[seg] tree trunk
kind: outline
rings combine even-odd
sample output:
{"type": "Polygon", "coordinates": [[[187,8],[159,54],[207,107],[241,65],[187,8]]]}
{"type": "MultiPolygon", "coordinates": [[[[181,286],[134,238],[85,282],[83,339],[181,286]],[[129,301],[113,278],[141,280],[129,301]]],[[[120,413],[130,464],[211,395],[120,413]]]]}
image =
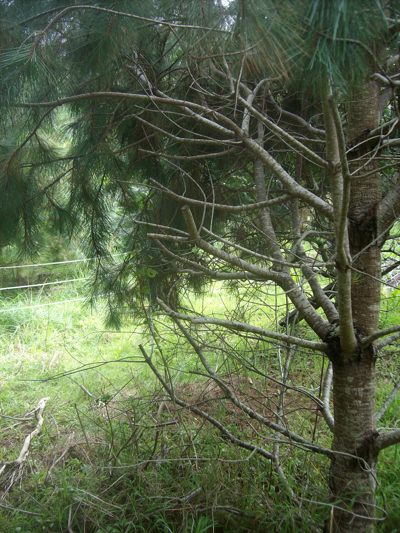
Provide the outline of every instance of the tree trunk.
{"type": "MultiPolygon", "coordinates": [[[[376,456],[374,441],[376,436],[375,419],[375,355],[373,347],[362,351],[360,344],[354,354],[342,354],[339,346],[333,356],[333,397],[335,422],[333,448],[336,453],[332,462],[330,483],[334,507],[331,514],[329,531],[344,533],[373,531],[375,511],[375,470],[376,456]]],[[[364,166],[358,174],[370,174],[365,178],[353,179],[349,212],[349,244],[352,261],[352,304],[353,324],[357,339],[374,332],[378,325],[380,301],[380,252],[377,236],[377,207],[380,199],[378,166],[376,161],[370,162],[362,146],[351,152],[350,170],[364,166]]],[[[348,113],[348,139],[350,146],[357,146],[379,122],[379,107],[378,90],[375,83],[367,83],[353,95],[348,113]]]]}
{"type": "Polygon", "coordinates": [[[374,449],[375,427],[375,376],[374,361],[372,357],[361,356],[346,362],[341,358],[333,363],[333,386],[334,416],[335,422],[333,448],[336,453],[331,469],[331,487],[334,507],[331,516],[329,531],[344,533],[373,531],[373,521],[369,520],[375,515],[375,471],[376,455],[374,449]]]}

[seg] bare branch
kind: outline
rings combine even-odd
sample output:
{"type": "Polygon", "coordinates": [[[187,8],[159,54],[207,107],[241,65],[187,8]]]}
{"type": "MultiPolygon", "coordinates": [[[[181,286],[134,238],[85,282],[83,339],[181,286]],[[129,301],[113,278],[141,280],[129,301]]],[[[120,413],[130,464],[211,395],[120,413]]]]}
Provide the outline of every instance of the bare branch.
{"type": "Polygon", "coordinates": [[[275,99],[269,94],[269,100],[278,113],[279,117],[285,118],[291,122],[293,122],[297,124],[304,129],[309,133],[318,137],[323,138],[325,137],[325,131],[321,129],[317,128],[313,126],[302,117],[298,115],[288,111],[279,106],[275,99]]]}
{"type": "Polygon", "coordinates": [[[173,98],[166,96],[157,96],[149,94],[143,94],[127,93],[115,91],[100,91],[102,92],[83,93],[58,99],[54,101],[22,103],[15,106],[20,107],[59,107],[63,105],[76,102],[82,100],[107,98],[126,99],[136,102],[151,102],[160,105],[174,105],[182,108],[198,121],[206,124],[224,135],[232,136],[233,132],[212,120],[207,119],[198,113],[208,114],[214,118],[223,118],[225,122],[232,122],[222,115],[204,106],[190,101],[173,98]]]}
{"type": "Polygon", "coordinates": [[[67,14],[72,11],[81,10],[94,10],[98,12],[101,12],[124,17],[131,18],[156,25],[160,25],[172,28],[193,29],[200,30],[215,31],[221,33],[230,33],[228,30],[224,29],[205,27],[201,26],[180,24],[141,16],[130,13],[123,12],[112,9],[89,5],[81,4],[83,5],[75,5],[66,7],[60,11],[57,15],[53,17],[43,30],[39,34],[35,40],[33,48],[39,45],[47,33],[49,29],[67,14]]]}
{"type": "Polygon", "coordinates": [[[176,396],[174,392],[167,384],[155,366],[142,345],[138,345],[146,362],[171,399],[174,403],[191,411],[207,421],[219,430],[224,437],[234,444],[238,446],[257,453],[270,460],[274,460],[273,454],[260,447],[239,439],[228,430],[223,424],[203,410],[182,400],[176,396]]]}
{"type": "Polygon", "coordinates": [[[182,212],[191,238],[199,248],[200,248],[214,256],[230,264],[247,271],[261,278],[277,282],[283,280],[284,275],[275,271],[266,269],[255,264],[246,261],[240,258],[213,246],[201,238],[199,234],[192,214],[188,206],[183,206],[182,212]]]}
{"type": "MultiPolygon", "coordinates": [[[[238,145],[240,141],[227,140],[213,139],[203,136],[197,138],[187,137],[181,137],[170,132],[151,122],[144,119],[136,114],[135,119],[150,127],[156,131],[165,135],[169,138],[178,143],[183,144],[200,145],[198,144],[206,145],[217,146],[221,147],[221,144],[234,145],[238,145]]],[[[142,150],[142,152],[149,152],[153,155],[153,152],[142,150]]],[[[161,154],[165,157],[170,157],[166,154],[161,154]]]]}
{"type": "MultiPolygon", "coordinates": [[[[282,260],[275,259],[274,257],[264,255],[245,247],[230,241],[212,232],[205,227],[201,230],[213,238],[229,246],[253,256],[253,257],[261,259],[266,261],[270,261],[280,265],[285,266],[292,268],[302,268],[304,263],[298,263],[282,260]]],[[[313,266],[317,267],[326,266],[326,263],[315,263],[313,266]]]]}
{"type": "MultiPolygon", "coordinates": [[[[247,104],[251,106],[259,90],[269,79],[267,78],[262,80],[256,85],[256,86],[252,92],[248,95],[246,100],[247,104]]],[[[247,135],[249,135],[249,130],[251,114],[250,114],[248,109],[246,108],[243,115],[242,128],[243,132],[247,135]]],[[[244,100],[241,98],[240,96],[240,100],[244,100]]]]}
{"type": "Polygon", "coordinates": [[[268,151],[261,147],[259,145],[256,141],[248,137],[242,137],[243,143],[252,152],[261,159],[261,160],[265,165],[285,187],[289,194],[296,196],[325,215],[328,219],[333,219],[333,210],[331,205],[321,198],[299,184],[276,160],[268,151]]]}
{"type": "Polygon", "coordinates": [[[341,170],[341,178],[343,181],[340,205],[336,206],[339,216],[339,220],[336,221],[337,227],[336,240],[337,238],[337,250],[343,265],[347,265],[348,261],[347,223],[348,212],[350,201],[350,196],[351,180],[348,162],[346,152],[346,144],[344,134],[338,109],[335,102],[331,96],[328,101],[331,112],[336,133],[337,144],[341,170]]]}
{"type": "Polygon", "coordinates": [[[289,146],[299,153],[304,157],[322,168],[328,168],[329,166],[328,162],[322,158],[305,145],[269,119],[262,113],[255,108],[246,100],[239,96],[238,99],[248,111],[265,125],[271,131],[289,146]]]}
{"type": "Polygon", "coordinates": [[[321,198],[302,186],[263,148],[254,140],[245,135],[241,128],[228,118],[220,113],[199,104],[183,100],[161,96],[148,95],[116,92],[103,92],[84,93],[59,99],[54,101],[42,102],[35,102],[18,104],[18,107],[57,107],[80,100],[100,98],[111,98],[126,99],[138,102],[151,102],[161,105],[172,105],[180,107],[197,121],[203,123],[222,134],[231,137],[234,132],[242,140],[244,145],[255,155],[259,157],[263,162],[276,176],[286,188],[289,194],[299,197],[306,203],[321,211],[327,218],[333,218],[333,211],[331,206],[321,198]],[[227,128],[214,121],[218,120],[227,125],[232,129],[227,128]],[[204,118],[201,113],[211,116],[213,120],[204,118]]]}
{"type": "Polygon", "coordinates": [[[204,274],[208,276],[212,279],[221,280],[243,280],[262,281],[260,278],[247,272],[240,271],[236,272],[216,271],[208,268],[204,266],[197,262],[192,261],[182,256],[178,255],[174,253],[162,244],[159,240],[154,240],[157,244],[164,253],[184,264],[193,267],[194,271],[191,271],[191,274],[204,274]]]}
{"type": "Polygon", "coordinates": [[[394,430],[380,434],[377,438],[375,443],[376,447],[379,451],[383,450],[383,449],[391,446],[400,443],[400,429],[396,429],[394,430]]]}
{"type": "Polygon", "coordinates": [[[44,421],[43,414],[46,404],[49,399],[47,397],[40,400],[34,412],[37,422],[36,426],[26,437],[17,459],[13,461],[4,462],[0,468],[0,475],[7,474],[6,491],[7,493],[11,488],[22,476],[22,468],[28,456],[31,443],[34,437],[38,435],[41,432],[44,421]]]}
{"type": "Polygon", "coordinates": [[[400,338],[400,332],[399,332],[392,335],[381,341],[375,345],[376,350],[378,351],[389,345],[394,342],[398,339],[400,338]]]}
{"type": "MultiPolygon", "coordinates": [[[[268,252],[276,259],[276,263],[274,263],[272,268],[275,270],[283,270],[288,271],[288,269],[282,269],[283,256],[280,247],[277,242],[276,234],[270,213],[267,207],[264,207],[259,213],[258,217],[260,228],[261,228],[268,252]]],[[[253,170],[257,199],[258,203],[267,199],[267,192],[265,182],[265,172],[263,163],[260,159],[256,158],[253,164],[253,170]]],[[[257,120],[257,141],[260,146],[264,147],[264,124],[259,120],[257,120]]]]}
{"type": "Polygon", "coordinates": [[[282,195],[272,199],[265,200],[265,201],[248,204],[236,205],[231,205],[221,204],[194,199],[189,198],[178,194],[160,184],[155,179],[150,179],[150,183],[163,192],[173,198],[182,203],[202,207],[208,207],[216,210],[235,213],[257,210],[265,207],[283,203],[283,202],[289,198],[289,195],[282,195]]]}
{"type": "Polygon", "coordinates": [[[393,224],[400,216],[400,184],[398,181],[393,188],[386,194],[379,204],[378,209],[378,224],[379,232],[383,231],[387,232],[393,224]]]}
{"type": "Polygon", "coordinates": [[[322,413],[327,424],[329,428],[333,431],[334,425],[334,419],[330,407],[330,397],[332,385],[333,371],[332,364],[330,361],[324,378],[322,394],[322,398],[323,404],[322,413]]]}
{"type": "Polygon", "coordinates": [[[188,206],[183,206],[182,211],[190,236],[197,246],[215,257],[219,258],[228,263],[239,268],[247,271],[261,278],[275,282],[283,289],[287,292],[288,296],[310,326],[318,335],[322,339],[326,338],[331,330],[331,325],[322,318],[315,310],[301,289],[291,276],[291,275],[284,272],[277,272],[273,270],[269,270],[248,262],[211,245],[200,237],[192,214],[188,206]]]}
{"type": "Polygon", "coordinates": [[[310,341],[289,335],[284,334],[270,330],[267,330],[257,326],[253,326],[249,324],[240,322],[203,316],[198,317],[177,312],[168,307],[162,300],[158,299],[158,302],[164,310],[166,312],[172,317],[184,320],[188,320],[194,324],[211,324],[225,327],[225,328],[234,330],[247,332],[278,341],[285,344],[287,343],[296,345],[305,348],[326,353],[327,349],[327,345],[324,343],[318,343],[314,341],[310,341]]]}
{"type": "Polygon", "coordinates": [[[376,413],[376,417],[375,418],[376,422],[379,422],[380,420],[385,414],[392,403],[395,399],[400,389],[400,379],[394,386],[392,390],[385,400],[380,410],[376,413]]]}
{"type": "MultiPolygon", "coordinates": [[[[212,153],[208,153],[200,154],[189,156],[177,155],[167,154],[162,152],[158,152],[139,148],[139,152],[153,156],[164,157],[162,158],[183,161],[188,161],[209,160],[227,156],[228,155],[233,153],[234,151],[233,149],[229,149],[222,151],[212,153]]],[[[198,140],[201,142],[201,139],[198,140]]]]}
{"type": "Polygon", "coordinates": [[[272,421],[254,410],[240,400],[228,384],[219,377],[212,369],[208,363],[200,347],[188,330],[180,323],[176,316],[170,315],[193,348],[197,354],[206,370],[209,374],[211,378],[215,381],[222,391],[224,391],[235,406],[239,408],[251,418],[263,424],[271,429],[288,437],[292,440],[308,446],[314,448],[315,445],[306,441],[300,436],[289,430],[285,427],[272,421]]]}
{"type": "Polygon", "coordinates": [[[336,256],[337,266],[336,270],[337,280],[339,319],[341,344],[344,352],[350,354],[354,352],[357,342],[353,326],[353,319],[351,293],[351,273],[349,262],[350,258],[347,225],[347,218],[350,190],[350,183],[344,145],[344,138],[339,115],[330,94],[323,102],[324,116],[326,131],[326,144],[327,156],[331,163],[330,177],[332,184],[332,192],[335,217],[336,243],[336,256]],[[348,174],[346,179],[343,171],[348,174]]]}
{"type": "Polygon", "coordinates": [[[362,345],[364,348],[369,346],[370,345],[376,340],[387,335],[389,335],[393,333],[400,332],[400,325],[396,325],[385,329],[379,330],[374,333],[366,338],[362,339],[362,345]]]}
{"type": "MultiPolygon", "coordinates": [[[[250,450],[254,450],[258,453],[269,459],[274,459],[274,455],[268,452],[263,449],[244,441],[242,441],[236,437],[217,420],[206,412],[201,410],[194,406],[177,398],[175,392],[170,388],[162,377],[146,352],[142,345],[138,345],[147,363],[173,401],[179,405],[192,411],[206,420],[219,429],[224,436],[233,443],[239,446],[250,450]]],[[[334,457],[334,452],[328,449],[319,446],[306,440],[283,427],[276,424],[260,415],[259,421],[265,423],[271,429],[284,435],[296,443],[317,453],[330,457],[334,457]]],[[[243,403],[242,408],[244,409],[243,403]]]]}

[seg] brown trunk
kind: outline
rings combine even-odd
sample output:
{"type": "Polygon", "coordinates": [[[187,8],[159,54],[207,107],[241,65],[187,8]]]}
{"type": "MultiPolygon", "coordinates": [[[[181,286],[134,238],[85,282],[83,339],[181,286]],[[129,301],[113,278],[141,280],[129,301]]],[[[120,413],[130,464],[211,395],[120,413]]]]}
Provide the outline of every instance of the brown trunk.
{"type": "MultiPolygon", "coordinates": [[[[365,174],[374,171],[366,178],[354,179],[351,190],[351,197],[349,213],[349,236],[353,270],[352,275],[352,301],[354,325],[358,334],[368,335],[374,332],[378,324],[380,300],[380,249],[377,237],[377,210],[380,199],[379,176],[378,162],[371,159],[370,147],[365,148],[361,147],[352,152],[353,162],[349,164],[352,170],[364,165],[358,174],[365,174]]],[[[379,124],[379,94],[377,85],[371,82],[356,93],[348,113],[349,129],[349,144],[354,146],[361,142],[368,134],[370,130],[376,128],[379,124]]]]}
{"type": "MultiPolygon", "coordinates": [[[[336,353],[333,357],[333,396],[335,421],[333,447],[335,458],[332,462],[330,484],[334,506],[330,519],[329,531],[341,533],[374,531],[375,509],[375,469],[376,457],[374,442],[376,433],[375,422],[375,355],[372,347],[363,351],[359,345],[355,354],[336,353]]],[[[360,174],[370,173],[368,177],[352,181],[349,215],[349,243],[352,260],[352,302],[353,324],[358,339],[375,331],[378,323],[380,299],[380,251],[377,240],[377,206],[380,198],[378,169],[376,161],[369,161],[362,147],[352,151],[351,171],[363,165],[360,174]]],[[[379,112],[378,89],[374,83],[368,83],[353,95],[351,106],[348,111],[348,136],[350,145],[354,146],[361,142],[379,122],[379,112]]]]}
{"type": "Polygon", "coordinates": [[[335,423],[333,449],[337,452],[331,466],[331,488],[334,507],[331,516],[329,531],[333,531],[343,533],[373,531],[374,522],[369,519],[375,516],[375,468],[376,456],[374,450],[375,426],[374,416],[375,410],[375,377],[374,362],[372,358],[362,357],[349,362],[339,361],[333,363],[333,391],[335,423]]]}

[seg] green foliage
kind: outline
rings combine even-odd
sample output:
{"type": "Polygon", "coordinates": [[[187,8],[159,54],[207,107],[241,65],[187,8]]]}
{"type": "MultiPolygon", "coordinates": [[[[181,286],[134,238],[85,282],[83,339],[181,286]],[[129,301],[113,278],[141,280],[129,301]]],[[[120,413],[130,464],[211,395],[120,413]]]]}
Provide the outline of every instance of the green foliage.
{"type": "MultiPolygon", "coordinates": [[[[385,24],[382,5],[377,1],[311,0],[304,2],[267,0],[235,1],[223,6],[220,2],[153,0],[139,3],[123,0],[116,5],[111,0],[89,1],[83,9],[70,2],[15,0],[2,5],[4,35],[0,43],[1,103],[4,113],[0,127],[0,246],[16,241],[30,250],[38,249],[40,231],[50,222],[64,231],[78,232],[85,254],[99,258],[93,295],[108,293],[110,323],[118,325],[126,307],[139,312],[143,298],[153,304],[157,296],[170,294],[171,305],[179,305],[180,295],[189,287],[200,290],[207,277],[176,273],[179,265],[174,257],[165,257],[158,245],[145,239],[150,227],[134,225],[134,219],[185,230],[180,203],[152,189],[149,179],[191,198],[233,204],[254,202],[251,158],[235,150],[225,157],[189,160],[184,157],[202,157],[219,151],[218,145],[176,142],[180,138],[209,134],[209,129],[171,106],[160,107],[154,102],[133,103],[129,100],[109,98],[82,98],[59,110],[19,107],[21,101],[47,101],[83,93],[108,92],[167,95],[203,104],[203,90],[209,106],[217,111],[222,106],[227,117],[236,121],[236,109],[224,106],[231,89],[226,72],[254,87],[262,78],[271,78],[271,96],[295,113],[307,109],[308,121],[320,113],[320,94],[328,80],[341,92],[348,92],[365,77],[366,69],[378,68],[377,43],[394,41],[385,24]],[[109,254],[116,251],[130,252],[119,265],[110,260],[109,254]],[[148,21],[163,20],[176,24],[172,27],[148,21]],[[213,68],[224,74],[215,76],[213,68]]],[[[192,207],[196,225],[212,225],[215,231],[228,226],[237,242],[262,253],[262,244],[254,233],[255,215],[249,212],[245,217],[192,207]]],[[[304,162],[305,185],[323,197],[330,197],[321,175],[304,162]]],[[[279,225],[284,243],[288,229],[287,204],[270,208],[274,223],[279,225]]],[[[296,158],[293,152],[275,155],[291,172],[296,173],[296,158]]],[[[178,249],[191,261],[202,264],[203,257],[189,245],[178,249]]],[[[278,184],[269,193],[280,193],[278,184]]],[[[179,250],[171,243],[171,252],[179,250]]]]}
{"type": "Polygon", "coordinates": [[[349,2],[344,0],[313,0],[309,5],[306,20],[308,24],[305,47],[310,49],[311,53],[308,62],[305,66],[307,82],[317,91],[321,89],[321,80],[328,79],[343,92],[349,94],[354,86],[363,83],[371,68],[379,68],[380,59],[377,51],[387,34],[387,25],[383,5],[377,0],[357,0],[349,2]]]}

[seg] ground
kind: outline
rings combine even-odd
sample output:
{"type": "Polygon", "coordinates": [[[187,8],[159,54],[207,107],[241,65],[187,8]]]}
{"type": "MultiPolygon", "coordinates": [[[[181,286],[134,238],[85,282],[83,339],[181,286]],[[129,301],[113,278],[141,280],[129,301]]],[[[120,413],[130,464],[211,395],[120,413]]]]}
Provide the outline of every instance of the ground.
{"type": "MultiPolygon", "coordinates": [[[[203,532],[208,531],[314,531],[322,522],[328,511],[322,504],[328,467],[325,459],[294,449],[282,449],[283,461],[290,485],[301,495],[301,505],[293,504],[268,463],[249,452],[237,450],[201,420],[167,401],[142,358],[138,346],[141,342],[151,350],[151,340],[135,317],[128,317],[121,331],[115,331],[104,327],[104,312],[101,303],[92,308],[85,303],[85,281],[54,288],[13,292],[3,296],[0,311],[1,337],[0,387],[1,392],[0,445],[2,460],[10,462],[1,477],[0,510],[0,530],[6,532],[88,532],[105,533],[143,531],[203,532]],[[43,413],[44,422],[40,433],[32,438],[27,459],[19,468],[13,462],[18,456],[27,435],[36,427],[35,408],[43,397],[49,397],[43,413]]],[[[213,383],[187,372],[197,364],[184,346],[175,347],[167,325],[161,321],[158,327],[164,328],[165,353],[172,365],[177,393],[187,401],[206,408],[233,430],[250,437],[259,429],[228,403],[213,383]]],[[[381,531],[394,533],[400,520],[400,451],[393,447],[382,455],[379,471],[379,504],[387,510],[389,517],[380,527],[381,531]]],[[[233,367],[229,367],[229,379],[243,399],[262,410],[265,416],[273,416],[274,403],[279,392],[273,383],[245,375],[232,375],[233,367]]],[[[287,397],[286,416],[307,431],[313,430],[328,446],[330,438],[320,423],[320,415],[312,404],[294,392],[287,397]]],[[[319,380],[320,368],[305,357],[294,368],[294,380],[310,386],[319,380]]],[[[388,356],[380,364],[379,400],[389,391],[397,367],[388,356]]],[[[201,305],[222,312],[230,297],[227,292],[223,306],[220,287],[201,299],[201,305]]],[[[392,293],[386,293],[386,324],[399,319],[392,293]]],[[[387,426],[394,426],[399,416],[399,402],[395,402],[382,423],[387,426]]]]}

